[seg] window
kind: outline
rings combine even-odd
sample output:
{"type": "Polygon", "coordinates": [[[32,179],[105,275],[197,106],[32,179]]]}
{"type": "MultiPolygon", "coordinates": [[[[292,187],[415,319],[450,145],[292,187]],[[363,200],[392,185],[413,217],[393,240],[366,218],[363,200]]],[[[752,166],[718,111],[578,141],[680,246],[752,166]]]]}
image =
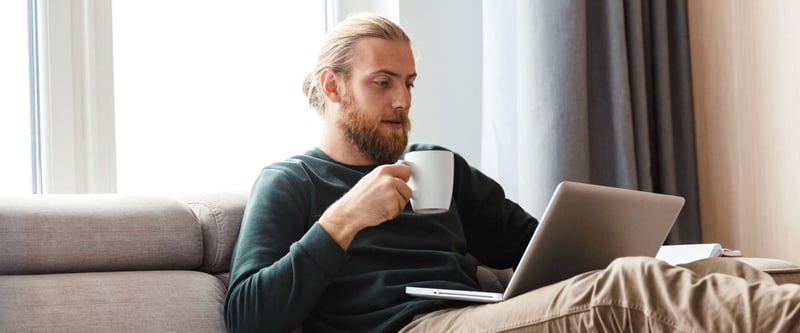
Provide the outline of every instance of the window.
{"type": "Polygon", "coordinates": [[[0,45],[3,50],[0,54],[0,155],[2,159],[0,166],[0,194],[15,194],[32,193],[32,187],[31,120],[28,37],[28,24],[27,1],[0,1],[0,45]]]}
{"type": "MultiPolygon", "coordinates": [[[[437,127],[443,112],[456,112],[462,120],[465,109],[475,110],[481,104],[479,93],[455,106],[440,97],[464,91],[461,85],[442,91],[453,76],[453,65],[444,70],[436,66],[441,40],[451,36],[435,28],[452,17],[448,4],[432,7],[409,3],[306,0],[279,2],[252,0],[211,1],[149,0],[132,1],[28,0],[35,8],[37,39],[34,52],[37,77],[35,84],[37,119],[14,112],[8,95],[28,104],[28,92],[13,92],[15,88],[27,88],[27,76],[16,80],[14,73],[27,68],[27,62],[15,65],[7,59],[16,55],[7,36],[14,36],[14,6],[24,13],[23,1],[4,1],[0,8],[3,66],[0,75],[0,147],[4,162],[0,168],[0,192],[15,188],[28,190],[35,176],[35,188],[43,193],[123,193],[178,194],[205,191],[247,191],[262,167],[317,145],[322,121],[308,106],[300,88],[306,73],[311,71],[326,28],[351,13],[378,10],[398,21],[401,16],[417,46],[418,70],[425,73],[424,84],[437,90],[415,90],[414,111],[438,110],[433,112],[412,112],[412,141],[437,143],[455,149],[472,161],[477,161],[479,136],[469,140],[437,127]],[[28,118],[38,122],[34,128],[28,118]],[[414,15],[421,12],[437,15],[414,15]]],[[[441,52],[472,55],[464,68],[480,65],[480,53],[471,47],[453,49],[452,43],[441,52]]],[[[447,25],[474,25],[474,14],[447,25]]],[[[471,83],[472,92],[479,81],[455,80],[471,83]]]]}
{"type": "Polygon", "coordinates": [[[312,70],[325,29],[325,2],[321,0],[287,1],[205,1],[142,0],[113,2],[112,8],[117,177],[117,188],[120,193],[176,194],[226,190],[248,191],[262,167],[312,148],[318,143],[321,121],[315,112],[309,108],[300,88],[305,75],[312,70]]]}

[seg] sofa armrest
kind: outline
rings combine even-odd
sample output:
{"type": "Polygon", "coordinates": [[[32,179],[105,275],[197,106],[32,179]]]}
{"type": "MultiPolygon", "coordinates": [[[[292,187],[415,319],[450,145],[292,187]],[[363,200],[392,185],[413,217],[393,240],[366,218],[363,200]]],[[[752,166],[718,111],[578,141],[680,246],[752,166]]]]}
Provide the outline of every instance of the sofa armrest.
{"type": "Polygon", "coordinates": [[[200,270],[213,274],[218,274],[228,272],[230,268],[230,261],[233,248],[237,239],[244,211],[249,196],[245,193],[209,193],[178,198],[187,204],[194,213],[201,227],[204,247],[203,263],[200,270]]]}

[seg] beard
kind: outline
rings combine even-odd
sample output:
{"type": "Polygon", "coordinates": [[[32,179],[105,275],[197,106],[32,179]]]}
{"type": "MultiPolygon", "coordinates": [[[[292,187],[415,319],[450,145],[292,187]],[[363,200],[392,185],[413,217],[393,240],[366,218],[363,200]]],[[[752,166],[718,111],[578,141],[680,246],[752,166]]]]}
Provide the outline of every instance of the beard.
{"type": "Polygon", "coordinates": [[[343,99],[341,106],[344,117],[340,124],[344,130],[347,140],[353,145],[368,159],[377,164],[384,164],[393,163],[400,157],[408,142],[408,133],[410,129],[410,122],[406,113],[402,111],[397,111],[387,119],[402,122],[402,129],[385,132],[381,131],[381,116],[372,118],[365,115],[355,102],[352,96],[348,94],[343,99]]]}

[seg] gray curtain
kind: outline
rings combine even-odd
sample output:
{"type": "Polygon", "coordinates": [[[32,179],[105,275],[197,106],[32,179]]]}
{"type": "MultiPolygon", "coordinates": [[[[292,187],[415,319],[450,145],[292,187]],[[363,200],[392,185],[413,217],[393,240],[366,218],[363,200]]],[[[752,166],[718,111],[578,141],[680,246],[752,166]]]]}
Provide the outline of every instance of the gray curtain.
{"type": "Polygon", "coordinates": [[[700,235],[696,177],[686,1],[608,0],[538,0],[498,1],[484,0],[484,114],[482,168],[505,186],[510,195],[536,216],[540,216],[556,185],[563,179],[684,196],[686,204],[667,241],[672,244],[701,242],[700,235]]]}

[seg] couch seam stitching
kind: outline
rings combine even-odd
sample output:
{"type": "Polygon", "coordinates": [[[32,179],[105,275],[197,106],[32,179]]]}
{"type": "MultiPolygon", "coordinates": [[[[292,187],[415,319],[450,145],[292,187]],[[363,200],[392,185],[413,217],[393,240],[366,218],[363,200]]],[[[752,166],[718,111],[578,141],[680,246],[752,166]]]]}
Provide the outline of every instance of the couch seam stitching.
{"type": "MultiPolygon", "coordinates": [[[[195,201],[187,203],[192,204],[200,205],[205,207],[209,210],[214,221],[214,226],[216,230],[218,235],[215,245],[214,257],[209,266],[213,267],[217,265],[220,261],[220,255],[219,250],[224,228],[220,226],[222,219],[219,215],[222,215],[215,205],[212,205],[206,202],[199,201],[195,201]]],[[[201,233],[202,231],[202,225],[199,220],[198,217],[198,224],[201,224],[201,233]]],[[[205,246],[205,242],[202,240],[202,236],[201,234],[201,241],[205,246]]],[[[205,258],[205,253],[202,257],[205,258]]],[[[203,265],[201,262],[201,269],[203,265]]]]}
{"type": "Polygon", "coordinates": [[[224,230],[225,230],[221,225],[224,219],[223,215],[216,205],[211,210],[215,219],[215,226],[217,230],[218,235],[217,240],[215,246],[215,255],[212,267],[213,266],[217,266],[221,260],[221,252],[220,248],[221,248],[222,239],[225,235],[224,230]]]}
{"type": "Polygon", "coordinates": [[[193,217],[196,223],[200,228],[199,242],[201,250],[201,261],[199,266],[198,269],[202,269],[203,263],[205,256],[204,251],[205,253],[205,243],[203,239],[203,236],[202,225],[199,217],[195,211],[191,206],[195,202],[184,202],[184,203],[189,209],[189,211],[193,217]]]}

